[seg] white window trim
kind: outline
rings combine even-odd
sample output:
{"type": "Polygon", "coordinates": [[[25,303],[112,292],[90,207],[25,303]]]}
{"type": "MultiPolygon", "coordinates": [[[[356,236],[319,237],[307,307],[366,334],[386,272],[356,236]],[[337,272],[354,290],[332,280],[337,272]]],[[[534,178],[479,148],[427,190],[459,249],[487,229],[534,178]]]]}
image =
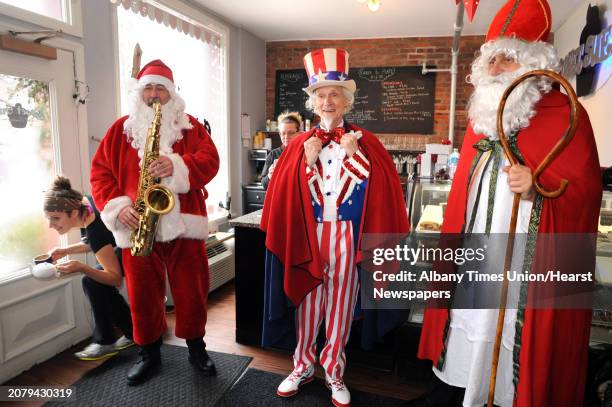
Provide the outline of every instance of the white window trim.
{"type": "MultiPolygon", "coordinates": [[[[221,22],[211,17],[201,10],[193,7],[184,3],[179,0],[152,0],[167,7],[198,22],[208,28],[216,32],[220,35],[220,41],[221,49],[224,53],[224,64],[225,68],[223,72],[224,77],[225,89],[224,100],[220,101],[226,106],[226,135],[227,151],[228,173],[228,191],[231,195],[232,178],[231,169],[232,162],[231,158],[230,129],[230,111],[229,98],[230,86],[229,82],[230,30],[228,26],[221,22]]],[[[113,7],[112,14],[113,56],[114,54],[114,70],[116,106],[116,117],[122,116],[121,95],[119,57],[119,47],[118,24],[117,7],[113,7]]],[[[227,220],[227,215],[219,215],[212,217],[209,214],[209,226],[215,226],[227,220]]]]}
{"type": "MultiPolygon", "coordinates": [[[[77,109],[77,125],[81,173],[86,174],[90,174],[89,143],[87,121],[87,107],[83,104],[78,104],[77,109]]],[[[83,45],[67,39],[61,38],[52,38],[45,41],[45,44],[56,48],[65,50],[74,54],[75,72],[75,78],[86,83],[85,72],[85,54],[83,45]]],[[[30,271],[27,267],[4,275],[0,275],[0,285],[30,277],[30,271]]],[[[0,31],[25,31],[28,27],[2,22],[0,22],[0,31]]],[[[82,191],[87,194],[91,194],[91,189],[88,180],[89,176],[83,176],[81,185],[76,186],[82,191]]],[[[74,233],[76,241],[69,241],[67,236],[61,236],[61,240],[62,246],[78,241],[74,233]]],[[[91,264],[93,257],[87,256],[88,264],[91,264]]],[[[77,256],[78,261],[85,259],[77,256]]]]}
{"type": "MultiPolygon", "coordinates": [[[[27,10],[0,2],[0,15],[4,15],[29,23],[36,25],[45,29],[54,30],[61,30],[65,33],[81,38],[83,37],[82,14],[82,0],[69,0],[71,5],[70,10],[70,16],[71,24],[27,10]]],[[[23,26],[21,31],[29,31],[32,29],[27,29],[23,26]]],[[[51,44],[48,39],[45,44],[51,44]]]]}

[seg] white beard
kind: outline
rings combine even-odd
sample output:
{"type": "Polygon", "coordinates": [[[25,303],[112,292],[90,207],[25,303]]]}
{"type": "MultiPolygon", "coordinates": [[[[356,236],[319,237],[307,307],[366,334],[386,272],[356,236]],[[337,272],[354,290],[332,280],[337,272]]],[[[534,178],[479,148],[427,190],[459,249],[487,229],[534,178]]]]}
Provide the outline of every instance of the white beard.
{"type": "MultiPolygon", "coordinates": [[[[495,77],[485,74],[478,78],[472,77],[472,82],[475,88],[468,105],[468,115],[475,133],[485,135],[491,139],[498,139],[497,128],[497,111],[503,94],[513,80],[530,69],[521,68],[514,72],[501,74],[495,77]]],[[[535,104],[541,99],[542,93],[538,82],[533,80],[526,80],[517,86],[506,100],[503,118],[503,125],[505,136],[509,137],[512,133],[529,126],[530,119],[534,117],[536,113],[534,109],[535,104]]]]}
{"type": "MultiPolygon", "coordinates": [[[[167,155],[173,152],[172,146],[177,141],[183,138],[182,129],[190,129],[193,127],[184,111],[184,102],[176,93],[166,104],[162,106],[162,112],[160,132],[160,154],[167,155]]],[[[147,132],[153,120],[154,114],[154,110],[143,101],[141,97],[141,92],[133,92],[137,95],[131,95],[131,105],[129,117],[124,123],[124,129],[128,139],[133,148],[137,149],[140,158],[142,158],[147,136],[147,132]]]]}

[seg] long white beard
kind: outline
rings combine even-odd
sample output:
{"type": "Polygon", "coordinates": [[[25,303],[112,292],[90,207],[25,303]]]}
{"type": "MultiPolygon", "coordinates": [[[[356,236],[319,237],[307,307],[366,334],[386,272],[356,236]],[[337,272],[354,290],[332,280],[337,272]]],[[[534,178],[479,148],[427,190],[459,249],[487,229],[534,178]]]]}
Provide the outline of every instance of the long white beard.
{"type": "MultiPolygon", "coordinates": [[[[497,111],[504,92],[514,79],[526,72],[527,68],[522,68],[514,72],[502,74],[495,77],[488,75],[483,75],[475,85],[475,89],[469,101],[468,116],[476,133],[485,135],[492,139],[498,139],[497,124],[497,111]]],[[[534,109],[535,104],[541,99],[542,94],[537,81],[527,80],[518,85],[506,100],[503,117],[503,128],[507,138],[512,133],[529,126],[530,119],[534,117],[536,113],[534,109]]]]}
{"type": "MultiPolygon", "coordinates": [[[[193,127],[184,111],[184,102],[178,95],[174,95],[166,104],[162,106],[162,112],[160,132],[160,154],[165,155],[173,153],[172,147],[174,143],[183,138],[182,129],[190,129],[193,127]]],[[[148,130],[151,125],[154,115],[154,110],[142,101],[140,94],[135,97],[131,98],[131,107],[129,116],[124,125],[124,129],[130,143],[134,148],[138,150],[138,154],[142,158],[148,130]]]]}

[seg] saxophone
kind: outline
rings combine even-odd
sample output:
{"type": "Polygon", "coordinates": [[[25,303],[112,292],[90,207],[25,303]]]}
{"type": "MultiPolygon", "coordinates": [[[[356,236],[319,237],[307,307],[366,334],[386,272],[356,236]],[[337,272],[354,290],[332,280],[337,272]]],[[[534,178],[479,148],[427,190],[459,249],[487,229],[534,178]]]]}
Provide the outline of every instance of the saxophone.
{"type": "Polygon", "coordinates": [[[160,180],[152,177],[149,173],[148,169],[151,163],[159,157],[160,136],[159,131],[161,124],[161,103],[155,101],[153,108],[155,112],[153,121],[147,132],[147,137],[143,156],[138,188],[138,194],[133,208],[139,213],[139,224],[137,229],[131,233],[131,256],[147,256],[151,253],[159,222],[161,216],[170,212],[175,204],[174,195],[168,188],[160,184],[160,180]]]}

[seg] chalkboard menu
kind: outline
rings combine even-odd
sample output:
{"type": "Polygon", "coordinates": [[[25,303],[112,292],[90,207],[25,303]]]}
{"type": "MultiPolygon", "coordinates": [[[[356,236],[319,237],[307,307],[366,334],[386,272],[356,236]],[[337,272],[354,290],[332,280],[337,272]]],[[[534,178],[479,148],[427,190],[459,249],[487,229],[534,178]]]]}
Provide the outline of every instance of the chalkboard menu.
{"type": "MultiPolygon", "coordinates": [[[[353,110],[345,116],[348,121],[376,133],[403,133],[432,134],[435,96],[435,73],[421,75],[421,67],[375,67],[373,68],[350,68],[349,76],[356,81],[357,89],[353,110]]],[[[298,111],[306,118],[312,118],[312,113],[305,110],[307,95],[302,89],[306,87],[308,82],[305,71],[299,68],[298,70],[277,70],[276,75],[276,87],[275,116],[286,110],[298,111]]]]}
{"type": "Polygon", "coordinates": [[[308,79],[304,69],[296,69],[292,70],[276,70],[275,110],[275,118],[282,112],[287,111],[298,111],[304,119],[312,119],[313,113],[306,110],[305,106],[308,96],[303,90],[308,84],[308,79]]]}

